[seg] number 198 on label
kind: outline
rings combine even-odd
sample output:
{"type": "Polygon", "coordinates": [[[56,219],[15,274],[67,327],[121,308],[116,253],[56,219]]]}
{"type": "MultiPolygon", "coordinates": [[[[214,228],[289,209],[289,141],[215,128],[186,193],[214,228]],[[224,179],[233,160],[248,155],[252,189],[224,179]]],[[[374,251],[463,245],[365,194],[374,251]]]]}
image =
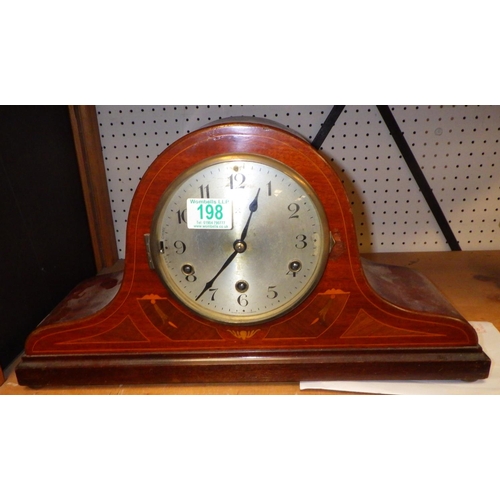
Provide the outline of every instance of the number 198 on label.
{"type": "Polygon", "coordinates": [[[228,199],[192,198],[187,198],[187,224],[189,229],[232,229],[232,201],[228,199]]]}

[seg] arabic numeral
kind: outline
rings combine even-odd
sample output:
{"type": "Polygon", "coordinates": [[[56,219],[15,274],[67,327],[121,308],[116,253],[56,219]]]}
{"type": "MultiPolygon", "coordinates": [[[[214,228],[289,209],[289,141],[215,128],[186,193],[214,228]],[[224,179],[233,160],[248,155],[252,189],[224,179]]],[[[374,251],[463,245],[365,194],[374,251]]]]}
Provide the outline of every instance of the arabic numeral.
{"type": "Polygon", "coordinates": [[[240,306],[244,307],[248,306],[247,294],[242,294],[238,297],[237,301],[240,306]]]}
{"type": "Polygon", "coordinates": [[[307,245],[306,239],[307,239],[306,235],[302,234],[300,234],[296,236],[297,243],[295,245],[296,248],[299,249],[304,249],[307,245]]]}
{"type": "Polygon", "coordinates": [[[178,224],[186,223],[186,209],[182,210],[178,210],[177,212],[178,224]]]}
{"type": "Polygon", "coordinates": [[[200,191],[200,198],[210,198],[209,191],[209,185],[202,185],[199,187],[200,191]]]}
{"type": "Polygon", "coordinates": [[[223,206],[220,204],[213,205],[211,204],[200,204],[197,208],[199,215],[199,219],[202,220],[206,219],[211,221],[214,217],[218,220],[222,220],[224,215],[223,210],[223,206]]]}
{"type": "Polygon", "coordinates": [[[186,244],[180,240],[176,240],[173,245],[176,249],[176,253],[180,255],[185,253],[186,249],[186,244]]]}
{"type": "Polygon", "coordinates": [[[238,173],[237,174],[233,174],[229,176],[229,185],[230,189],[241,188],[245,188],[244,184],[246,179],[244,174],[238,173]]]}
{"type": "Polygon", "coordinates": [[[289,219],[298,218],[300,217],[297,214],[300,208],[298,204],[296,203],[291,203],[288,207],[288,211],[292,212],[292,213],[289,217],[289,219]]]}

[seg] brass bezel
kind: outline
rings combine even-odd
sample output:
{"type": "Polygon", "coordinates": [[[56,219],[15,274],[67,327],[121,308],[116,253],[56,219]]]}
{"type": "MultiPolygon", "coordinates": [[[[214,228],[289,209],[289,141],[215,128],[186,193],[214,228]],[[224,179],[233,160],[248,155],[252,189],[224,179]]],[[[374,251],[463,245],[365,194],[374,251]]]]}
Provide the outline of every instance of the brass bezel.
{"type": "Polygon", "coordinates": [[[164,285],[173,295],[180,302],[189,309],[202,317],[219,323],[230,324],[256,324],[275,319],[282,316],[302,303],[317,285],[325,270],[330,250],[330,232],[327,217],[321,202],[310,184],[294,169],[275,159],[263,155],[253,154],[222,154],[207,158],[183,171],[164,191],[157,205],[151,227],[151,255],[155,270],[164,285]],[[214,311],[202,306],[187,295],[181,289],[166,271],[168,267],[159,250],[159,244],[161,229],[159,225],[169,201],[184,182],[204,169],[227,161],[251,161],[267,165],[280,171],[301,186],[312,202],[316,210],[321,227],[322,240],[319,246],[320,253],[317,266],[313,273],[311,278],[305,286],[303,292],[279,307],[264,313],[241,315],[233,315],[214,311]]]}

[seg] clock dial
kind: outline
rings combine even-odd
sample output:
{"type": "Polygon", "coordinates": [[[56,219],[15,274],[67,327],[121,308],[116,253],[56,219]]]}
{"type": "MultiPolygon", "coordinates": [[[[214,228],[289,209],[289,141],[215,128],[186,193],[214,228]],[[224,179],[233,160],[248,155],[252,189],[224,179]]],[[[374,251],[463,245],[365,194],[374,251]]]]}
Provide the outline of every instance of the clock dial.
{"type": "Polygon", "coordinates": [[[318,282],[324,270],[328,256],[329,242],[329,230],[324,210],[309,184],[292,169],[270,158],[254,155],[226,155],[211,158],[185,171],[165,191],[157,208],[151,231],[151,252],[155,267],[162,281],[181,302],[200,315],[219,322],[252,324],[268,320],[284,314],[304,300],[318,282]]]}

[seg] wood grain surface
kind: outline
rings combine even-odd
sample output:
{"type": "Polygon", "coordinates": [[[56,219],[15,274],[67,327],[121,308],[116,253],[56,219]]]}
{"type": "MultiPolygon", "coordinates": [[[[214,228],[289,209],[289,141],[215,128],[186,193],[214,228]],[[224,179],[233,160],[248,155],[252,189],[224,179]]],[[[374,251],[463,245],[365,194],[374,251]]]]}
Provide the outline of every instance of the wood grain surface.
{"type": "MultiPolygon", "coordinates": [[[[500,330],[500,251],[480,251],[476,252],[441,252],[365,254],[364,257],[377,262],[405,266],[419,271],[429,278],[458,311],[469,321],[484,321],[491,322],[500,330]]],[[[5,373],[6,381],[0,388],[0,394],[89,394],[101,395],[124,394],[183,394],[187,395],[210,394],[289,394],[337,394],[329,391],[300,391],[298,383],[213,384],[185,384],[131,385],[47,388],[35,390],[18,385],[13,365],[5,373]]]]}

